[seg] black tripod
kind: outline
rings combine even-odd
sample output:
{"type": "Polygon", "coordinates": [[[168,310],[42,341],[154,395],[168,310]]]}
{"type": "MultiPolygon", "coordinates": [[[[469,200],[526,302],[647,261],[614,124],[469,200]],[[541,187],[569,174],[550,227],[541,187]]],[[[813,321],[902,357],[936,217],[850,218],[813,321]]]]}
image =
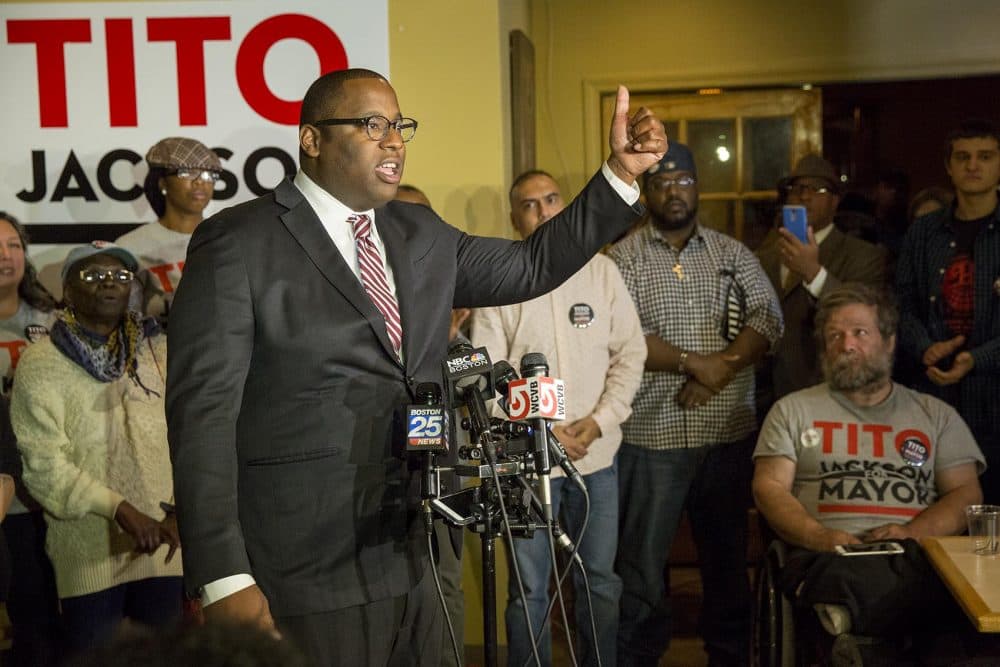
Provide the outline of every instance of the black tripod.
{"type": "Polygon", "coordinates": [[[493,433],[487,424],[485,431],[473,425],[469,430],[479,447],[462,448],[472,462],[456,465],[453,469],[457,476],[479,478],[481,484],[447,496],[439,496],[439,475],[447,468],[435,468],[425,473],[426,487],[431,493],[424,496],[428,508],[453,526],[465,526],[480,536],[482,564],[482,592],[484,640],[484,664],[490,667],[497,665],[497,641],[496,539],[506,534],[530,537],[537,528],[544,527],[532,521],[529,502],[525,497],[519,477],[525,473],[525,463],[520,455],[510,455],[504,450],[502,437],[493,433]]]}

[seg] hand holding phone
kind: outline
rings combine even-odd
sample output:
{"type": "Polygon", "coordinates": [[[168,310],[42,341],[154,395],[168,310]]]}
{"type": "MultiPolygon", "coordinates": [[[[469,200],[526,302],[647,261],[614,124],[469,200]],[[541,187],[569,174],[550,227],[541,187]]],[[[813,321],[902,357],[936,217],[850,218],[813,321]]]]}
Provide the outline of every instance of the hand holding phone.
{"type": "Polygon", "coordinates": [[[840,545],[835,546],[835,551],[840,555],[849,556],[885,555],[898,554],[904,553],[904,549],[900,543],[895,541],[880,541],[867,543],[840,545]]]}
{"type": "Polygon", "coordinates": [[[806,208],[801,205],[784,205],[782,208],[783,226],[787,229],[804,244],[808,244],[808,224],[806,208]]]}

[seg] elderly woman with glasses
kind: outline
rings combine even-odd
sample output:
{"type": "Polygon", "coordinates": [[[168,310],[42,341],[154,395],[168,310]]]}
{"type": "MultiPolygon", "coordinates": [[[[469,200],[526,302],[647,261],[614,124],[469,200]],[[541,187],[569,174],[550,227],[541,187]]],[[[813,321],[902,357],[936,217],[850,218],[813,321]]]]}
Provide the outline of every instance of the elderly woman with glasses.
{"type": "Polygon", "coordinates": [[[48,527],[46,547],[54,568],[68,645],[75,651],[107,641],[124,618],[149,625],[163,625],[180,617],[182,594],[180,559],[174,557],[180,542],[172,509],[172,480],[163,403],[167,347],[155,321],[128,309],[130,289],[138,263],[132,253],[110,243],[96,242],[71,250],[63,269],[65,309],[53,325],[50,336],[24,350],[11,398],[11,419],[23,459],[23,482],[46,511],[48,527]]]}
{"type": "Polygon", "coordinates": [[[212,199],[216,181],[221,177],[222,167],[218,155],[199,141],[183,137],[168,137],[154,144],[145,155],[149,170],[144,183],[144,192],[152,210],[158,217],[157,222],[142,225],[118,238],[116,243],[132,252],[140,261],[138,281],[142,298],[133,296],[133,306],[164,320],[180,278],[191,234],[204,217],[204,211],[212,199]]]}

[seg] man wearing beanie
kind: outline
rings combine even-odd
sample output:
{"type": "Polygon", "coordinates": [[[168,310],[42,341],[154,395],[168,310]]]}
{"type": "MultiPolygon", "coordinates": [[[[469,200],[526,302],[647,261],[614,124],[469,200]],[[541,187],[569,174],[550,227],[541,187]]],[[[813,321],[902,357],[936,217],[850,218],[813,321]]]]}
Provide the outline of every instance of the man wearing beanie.
{"type": "Polygon", "coordinates": [[[860,239],[844,234],[832,224],[840,199],[839,179],[832,164],[817,154],[808,154],[799,160],[789,177],[782,180],[778,186],[788,204],[805,206],[808,225],[808,242],[804,243],[787,229],[779,228],[774,239],[758,250],[758,258],[779,296],[785,323],[785,331],[770,360],[770,383],[765,377],[758,388],[758,395],[763,394],[762,407],[767,408],[774,401],[792,392],[821,383],[822,377],[813,323],[819,298],[846,282],[858,282],[877,287],[883,284],[886,260],[884,250],[860,239]]]}
{"type": "Polygon", "coordinates": [[[194,230],[203,219],[203,213],[212,198],[215,185],[222,171],[222,165],[216,153],[197,140],[181,137],[168,137],[153,145],[146,155],[149,171],[144,184],[145,195],[158,219],[155,223],[145,224],[119,237],[117,243],[134,253],[140,263],[138,285],[141,289],[141,303],[137,302],[139,289],[133,296],[133,306],[147,314],[165,318],[182,273],[189,240],[194,230]]]}
{"type": "Polygon", "coordinates": [[[623,425],[623,441],[618,454],[620,501],[619,546],[616,569],[623,582],[617,665],[655,665],[670,643],[670,605],[663,574],[682,511],[687,510],[698,552],[705,599],[699,625],[711,665],[746,665],[752,602],[745,562],[752,438],[756,429],[753,364],[780,338],[783,326],[778,300],[756,257],[743,244],[698,222],[697,171],[689,148],[672,141],[665,157],[645,174],[644,189],[650,223],[610,250],[636,305],[648,349],[645,370],[630,418],[623,425]]]}

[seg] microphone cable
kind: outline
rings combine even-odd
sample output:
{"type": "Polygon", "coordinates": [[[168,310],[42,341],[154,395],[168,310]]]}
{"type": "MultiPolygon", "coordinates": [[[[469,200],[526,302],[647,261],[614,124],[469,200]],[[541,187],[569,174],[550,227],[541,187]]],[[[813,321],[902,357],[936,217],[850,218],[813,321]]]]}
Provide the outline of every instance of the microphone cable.
{"type": "MultiPolygon", "coordinates": [[[[528,609],[527,599],[516,555],[513,550],[513,536],[510,528],[508,515],[498,472],[495,466],[495,452],[489,438],[489,431],[485,431],[479,438],[483,453],[492,474],[503,521],[505,536],[510,554],[519,595],[521,601],[524,618],[531,635],[531,621],[528,609]]],[[[533,656],[536,667],[542,667],[540,657],[536,643],[532,643],[532,654],[525,662],[526,667],[533,656]]]]}
{"type": "MultiPolygon", "coordinates": [[[[576,561],[583,575],[587,599],[592,635],[595,639],[595,651],[598,667],[601,667],[602,663],[600,652],[596,645],[597,632],[593,609],[589,581],[584,564],[578,553],[589,523],[591,504],[589,492],[584,485],[582,488],[585,506],[584,517],[581,528],[569,557],[571,562],[568,568],[559,575],[557,570],[553,572],[557,575],[556,588],[560,603],[562,603],[561,588],[567,575],[572,568],[572,562],[576,561]]],[[[532,496],[532,500],[540,507],[541,503],[531,488],[523,478],[518,478],[522,485],[532,496]]],[[[557,597],[552,597],[549,602],[544,619],[547,621],[551,615],[557,597]]],[[[544,622],[539,630],[538,636],[533,638],[536,645],[540,642],[544,622]]],[[[550,526],[550,545],[554,543],[550,526]]],[[[565,610],[563,609],[564,623],[566,618],[565,610]]],[[[529,661],[526,661],[523,667],[527,667],[529,661]]],[[[575,661],[571,647],[570,652],[575,661]]]]}
{"type": "MultiPolygon", "coordinates": [[[[455,631],[447,605],[442,586],[439,571],[434,558],[432,533],[426,534],[428,552],[434,581],[440,603],[443,611],[451,642],[451,646],[457,665],[462,663],[461,656],[458,647],[455,631]]],[[[451,548],[450,544],[443,548],[451,548]]],[[[439,552],[442,547],[439,543],[439,552]]]]}

